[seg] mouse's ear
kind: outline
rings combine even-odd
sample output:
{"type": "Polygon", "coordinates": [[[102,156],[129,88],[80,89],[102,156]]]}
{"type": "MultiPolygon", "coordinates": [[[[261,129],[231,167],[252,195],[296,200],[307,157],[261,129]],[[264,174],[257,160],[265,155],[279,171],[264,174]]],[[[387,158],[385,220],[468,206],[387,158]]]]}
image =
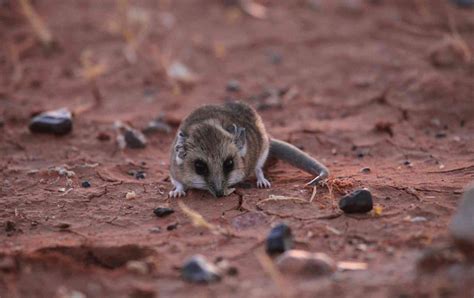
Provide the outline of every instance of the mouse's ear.
{"type": "Polygon", "coordinates": [[[182,131],[179,131],[176,138],[176,143],[174,149],[176,152],[176,162],[178,165],[182,164],[184,159],[186,155],[186,149],[185,147],[186,137],[182,131]]]}
{"type": "Polygon", "coordinates": [[[236,126],[238,125],[233,124],[232,126],[228,128],[228,130],[234,137],[234,142],[238,149],[241,156],[245,156],[247,148],[246,143],[246,132],[245,128],[241,127],[236,126]]]}

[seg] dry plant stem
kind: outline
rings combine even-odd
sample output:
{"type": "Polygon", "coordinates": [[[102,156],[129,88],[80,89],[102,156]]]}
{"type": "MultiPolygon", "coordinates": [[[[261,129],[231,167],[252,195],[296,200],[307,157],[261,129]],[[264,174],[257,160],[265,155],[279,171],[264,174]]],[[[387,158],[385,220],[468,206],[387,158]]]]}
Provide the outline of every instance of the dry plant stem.
{"type": "Polygon", "coordinates": [[[470,165],[468,166],[462,167],[451,169],[436,171],[429,171],[425,173],[427,173],[431,174],[436,173],[450,173],[462,171],[469,170],[474,170],[474,165],[470,165]]]}
{"type": "Polygon", "coordinates": [[[270,257],[263,252],[258,252],[254,255],[256,255],[257,259],[265,272],[268,274],[278,288],[281,295],[281,297],[288,298],[292,296],[289,290],[291,287],[285,279],[281,273],[275,265],[270,257]]]}
{"type": "Polygon", "coordinates": [[[178,205],[185,215],[191,220],[193,225],[196,227],[202,227],[207,229],[213,233],[214,234],[218,235],[231,236],[236,236],[225,229],[214,225],[205,220],[203,216],[197,212],[193,210],[187,206],[181,201],[180,202],[179,200],[178,205]]]}
{"type": "Polygon", "coordinates": [[[36,35],[42,44],[46,47],[51,47],[54,41],[53,36],[40,17],[36,12],[31,4],[29,0],[19,0],[20,5],[23,13],[28,20],[36,35]]]}
{"type": "Polygon", "coordinates": [[[316,195],[317,191],[317,186],[316,184],[313,188],[312,194],[310,198],[309,202],[312,203],[316,195]]]}
{"type": "Polygon", "coordinates": [[[453,38],[458,44],[460,48],[463,52],[464,60],[466,63],[470,63],[472,60],[472,53],[470,49],[468,44],[466,42],[462,37],[457,29],[455,19],[452,14],[452,12],[446,3],[444,4],[447,17],[449,26],[451,32],[450,32],[453,38]]]}

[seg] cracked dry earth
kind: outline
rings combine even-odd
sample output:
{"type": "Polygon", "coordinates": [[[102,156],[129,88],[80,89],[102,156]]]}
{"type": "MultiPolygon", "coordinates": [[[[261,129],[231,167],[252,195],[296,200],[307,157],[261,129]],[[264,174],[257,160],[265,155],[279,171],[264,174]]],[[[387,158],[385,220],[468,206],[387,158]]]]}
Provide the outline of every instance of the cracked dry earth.
{"type": "MultiPolygon", "coordinates": [[[[337,261],[367,262],[368,270],[340,271],[329,277],[314,278],[288,274],[283,276],[293,295],[300,297],[474,297],[474,270],[472,265],[443,266],[426,273],[416,264],[425,249],[451,245],[448,225],[464,188],[474,177],[474,67],[468,56],[474,48],[474,10],[458,8],[444,1],[260,1],[269,8],[266,20],[256,19],[218,1],[204,0],[174,1],[133,1],[132,6],[149,15],[149,31],[137,51],[137,61],[130,65],[123,54],[124,40],[106,26],[116,13],[115,1],[35,1],[35,8],[46,21],[61,49],[47,54],[36,43],[26,48],[15,63],[6,47],[0,47],[0,110],[4,123],[0,130],[0,297],[100,297],[278,297],[280,290],[258,261],[257,254],[264,250],[264,240],[272,225],[284,221],[292,228],[298,249],[326,253],[337,261]],[[268,165],[266,172],[273,185],[272,189],[256,189],[254,179],[238,188],[237,192],[219,200],[202,191],[190,191],[185,199],[171,200],[165,196],[171,187],[168,176],[168,151],[178,122],[202,103],[220,103],[236,97],[258,107],[258,95],[269,88],[289,88],[293,96],[284,96],[281,105],[260,110],[270,135],[293,143],[324,162],[331,169],[332,192],[320,186],[312,202],[278,201],[260,202],[273,194],[309,200],[313,191],[303,186],[311,177],[278,161],[268,165]],[[81,53],[88,50],[97,61],[106,61],[106,72],[96,80],[104,99],[100,106],[75,116],[73,133],[65,136],[35,135],[26,129],[33,113],[65,106],[74,109],[93,101],[90,87],[79,74],[81,53]],[[237,268],[239,274],[210,285],[193,285],[182,280],[178,271],[184,259],[200,253],[212,261],[221,256],[237,268]],[[174,132],[149,135],[146,149],[118,151],[112,122],[122,120],[140,129],[162,112],[174,132]],[[338,197],[358,187],[367,187],[373,194],[378,213],[321,219],[315,217],[336,213],[338,197]],[[193,87],[180,88],[168,79],[157,61],[159,53],[167,53],[193,70],[200,77],[193,87]],[[225,237],[194,226],[176,204],[181,200],[211,223],[233,231],[240,237],[225,237]],[[464,48],[446,47],[445,38],[452,36],[449,15],[464,48]],[[177,212],[159,219],[152,212],[159,206],[173,207],[177,212]],[[224,87],[231,78],[240,81],[240,92],[228,93],[224,87]],[[52,169],[62,166],[76,174],[69,181],[52,169]],[[147,176],[139,181],[126,174],[131,170],[143,170],[147,176]],[[12,72],[21,63],[22,77],[14,80],[12,72]],[[135,191],[136,199],[126,200],[126,192],[135,191]],[[91,188],[81,188],[83,179],[91,182],[91,188]],[[98,140],[98,134],[111,136],[110,140],[98,140]],[[359,170],[370,167],[368,174],[359,170]]],[[[18,44],[34,35],[14,4],[0,16],[1,44],[18,44]]]]}

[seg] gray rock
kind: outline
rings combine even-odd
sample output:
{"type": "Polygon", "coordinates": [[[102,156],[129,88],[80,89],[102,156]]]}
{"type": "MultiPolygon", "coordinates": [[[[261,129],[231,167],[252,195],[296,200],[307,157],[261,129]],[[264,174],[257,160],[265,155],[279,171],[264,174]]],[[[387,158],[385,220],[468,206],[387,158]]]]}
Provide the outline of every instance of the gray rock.
{"type": "Polygon", "coordinates": [[[206,260],[203,256],[199,255],[195,255],[188,260],[181,269],[181,274],[183,278],[187,281],[197,283],[209,283],[218,281],[222,278],[219,273],[219,269],[214,265],[206,260]]]}
{"type": "Polygon", "coordinates": [[[341,210],[342,210],[346,213],[365,213],[371,211],[373,207],[373,203],[372,196],[369,190],[365,189],[361,189],[351,192],[353,193],[348,194],[341,198],[339,202],[339,206],[341,210]]]}
{"type": "Polygon", "coordinates": [[[146,137],[139,131],[135,129],[131,128],[127,128],[124,132],[123,136],[127,147],[131,148],[132,149],[138,149],[145,148],[147,143],[146,137]]]}
{"type": "Polygon", "coordinates": [[[281,223],[274,227],[270,232],[267,238],[266,243],[266,250],[268,254],[282,253],[292,248],[293,244],[293,238],[292,233],[290,227],[283,223],[281,223]]]}
{"type": "Polygon", "coordinates": [[[470,185],[464,193],[456,213],[453,218],[450,227],[450,231],[455,243],[461,251],[462,251],[469,257],[474,259],[474,185],[470,185]]]}
{"type": "Polygon", "coordinates": [[[72,114],[67,108],[63,108],[58,110],[48,111],[40,114],[36,116],[30,121],[29,128],[31,132],[36,133],[43,133],[59,135],[63,135],[67,134],[71,132],[73,127],[72,114]]]}

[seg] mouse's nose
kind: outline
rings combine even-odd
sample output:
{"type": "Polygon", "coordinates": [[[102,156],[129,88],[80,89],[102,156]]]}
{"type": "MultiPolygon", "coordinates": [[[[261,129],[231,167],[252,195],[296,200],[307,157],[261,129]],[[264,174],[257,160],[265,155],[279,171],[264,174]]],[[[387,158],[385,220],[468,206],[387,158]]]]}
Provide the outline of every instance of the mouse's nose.
{"type": "Polygon", "coordinates": [[[224,191],[222,190],[216,190],[215,193],[216,197],[223,197],[224,195],[224,191]]]}

